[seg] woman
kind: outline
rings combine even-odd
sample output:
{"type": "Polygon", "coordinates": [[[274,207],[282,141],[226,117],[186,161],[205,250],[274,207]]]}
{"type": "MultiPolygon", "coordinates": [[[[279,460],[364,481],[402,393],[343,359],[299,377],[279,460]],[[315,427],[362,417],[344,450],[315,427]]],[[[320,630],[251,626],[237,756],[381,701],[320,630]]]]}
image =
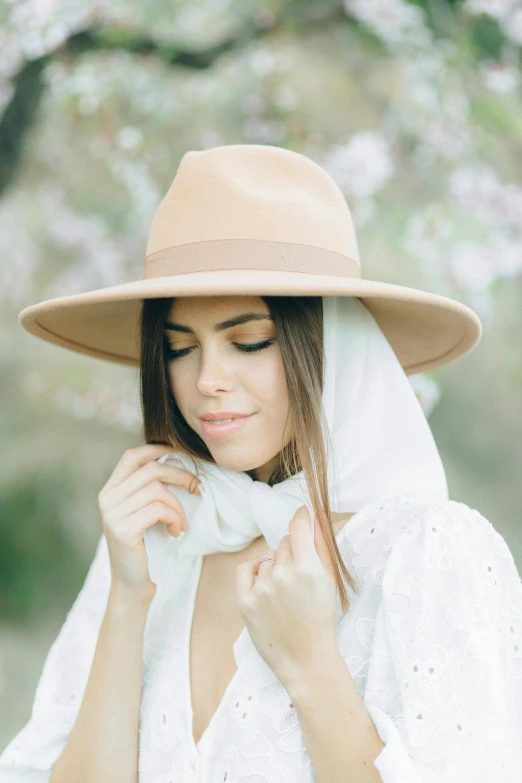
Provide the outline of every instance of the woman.
{"type": "Polygon", "coordinates": [[[383,783],[516,781],[522,772],[521,581],[506,542],[479,512],[448,497],[445,476],[432,435],[406,375],[446,363],[471,350],[480,337],[480,322],[473,312],[453,300],[394,285],[362,279],[353,224],[342,194],[319,166],[297,153],[266,146],[233,145],[187,154],[154,219],[149,238],[144,280],[36,305],[21,312],[22,326],[42,339],[101,358],[140,366],[145,445],[125,452],[99,495],[103,534],[86,581],[46,661],[30,721],[0,755],[0,782],[85,780],[158,783],[256,780],[383,783]],[[208,419],[238,415],[240,420],[213,425],[208,419]]]}

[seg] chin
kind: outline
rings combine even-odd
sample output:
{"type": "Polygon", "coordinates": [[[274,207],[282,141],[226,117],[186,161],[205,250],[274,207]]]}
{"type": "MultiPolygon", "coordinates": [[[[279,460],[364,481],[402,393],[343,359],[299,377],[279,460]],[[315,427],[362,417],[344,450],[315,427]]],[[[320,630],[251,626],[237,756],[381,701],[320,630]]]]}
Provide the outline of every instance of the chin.
{"type": "Polygon", "coordinates": [[[225,469],[236,471],[245,472],[255,470],[258,466],[258,460],[253,461],[239,458],[234,459],[234,458],[227,459],[219,458],[213,454],[216,464],[225,469]]]}
{"type": "Polygon", "coordinates": [[[265,463],[259,460],[259,454],[252,458],[247,454],[242,454],[237,450],[231,449],[230,453],[227,454],[208,447],[216,464],[225,469],[244,472],[255,470],[265,463]]]}

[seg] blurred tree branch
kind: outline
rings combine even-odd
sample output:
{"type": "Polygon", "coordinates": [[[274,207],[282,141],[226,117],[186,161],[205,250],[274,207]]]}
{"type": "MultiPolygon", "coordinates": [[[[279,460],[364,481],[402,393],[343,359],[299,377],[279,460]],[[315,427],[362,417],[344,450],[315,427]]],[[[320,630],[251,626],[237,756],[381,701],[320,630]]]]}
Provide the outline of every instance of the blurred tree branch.
{"type": "Polygon", "coordinates": [[[23,153],[24,144],[30,129],[36,118],[40,102],[45,86],[42,75],[49,62],[56,56],[76,58],[86,52],[119,49],[139,55],[150,55],[160,58],[168,67],[184,67],[198,70],[209,69],[223,53],[241,49],[258,38],[287,30],[297,33],[305,27],[348,22],[342,3],[337,0],[316,0],[304,3],[300,0],[292,0],[282,4],[282,10],[247,19],[239,32],[225,40],[201,50],[191,50],[175,44],[164,44],[131,30],[112,28],[95,27],[74,33],[53,52],[26,63],[13,78],[13,93],[0,122],[0,198],[14,179],[23,153]]]}
{"type": "Polygon", "coordinates": [[[44,86],[42,78],[42,73],[50,57],[49,55],[26,63],[13,79],[14,91],[0,122],[0,197],[13,179],[19,164],[26,135],[36,116],[44,86]]]}

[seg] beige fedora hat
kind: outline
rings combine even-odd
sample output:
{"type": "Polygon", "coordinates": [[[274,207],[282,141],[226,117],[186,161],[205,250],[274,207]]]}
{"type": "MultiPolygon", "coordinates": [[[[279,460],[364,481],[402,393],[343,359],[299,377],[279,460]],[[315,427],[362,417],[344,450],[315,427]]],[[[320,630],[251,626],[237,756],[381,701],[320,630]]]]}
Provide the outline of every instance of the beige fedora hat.
{"type": "Polygon", "coordinates": [[[140,366],[138,319],[144,298],[234,295],[345,296],[359,297],[378,324],[408,375],[444,365],[467,353],[479,342],[483,329],[478,315],[467,306],[453,299],[404,286],[363,279],[355,231],[349,208],[340,188],[318,163],[299,153],[270,145],[237,144],[184,153],[175,177],[154,216],[148,238],[143,279],[82,293],[50,299],[25,308],[17,316],[23,328],[37,337],[67,349],[117,363],[140,366]]]}

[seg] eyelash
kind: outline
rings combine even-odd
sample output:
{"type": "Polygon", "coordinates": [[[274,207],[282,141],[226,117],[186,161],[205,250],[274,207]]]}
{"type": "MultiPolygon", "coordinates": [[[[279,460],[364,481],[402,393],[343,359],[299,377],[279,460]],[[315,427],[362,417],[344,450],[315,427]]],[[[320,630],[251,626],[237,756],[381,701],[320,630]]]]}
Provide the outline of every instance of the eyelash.
{"type": "MultiPolygon", "coordinates": [[[[273,339],[255,344],[241,344],[233,343],[237,350],[243,353],[254,353],[264,349],[273,344],[273,339]]],[[[189,348],[178,350],[166,348],[165,355],[167,360],[172,360],[185,355],[193,349],[189,348]]]]}

